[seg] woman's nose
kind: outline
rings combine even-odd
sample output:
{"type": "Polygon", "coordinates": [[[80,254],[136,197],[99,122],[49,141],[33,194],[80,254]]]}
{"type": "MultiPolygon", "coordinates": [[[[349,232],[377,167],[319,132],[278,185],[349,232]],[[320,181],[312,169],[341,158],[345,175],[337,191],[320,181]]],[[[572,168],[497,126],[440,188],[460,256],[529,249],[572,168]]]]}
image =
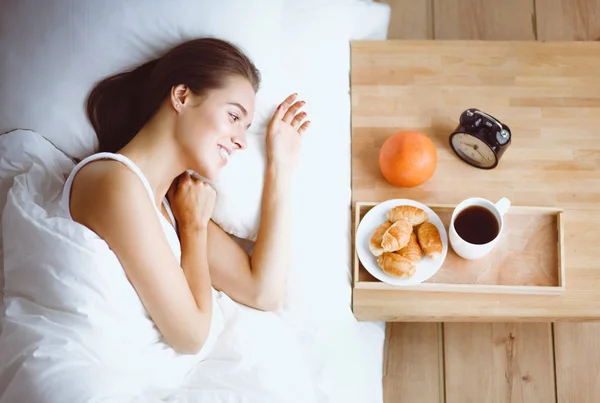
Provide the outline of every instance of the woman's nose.
{"type": "Polygon", "coordinates": [[[247,146],[246,135],[244,131],[243,133],[232,138],[232,142],[240,149],[244,150],[247,146]]]}

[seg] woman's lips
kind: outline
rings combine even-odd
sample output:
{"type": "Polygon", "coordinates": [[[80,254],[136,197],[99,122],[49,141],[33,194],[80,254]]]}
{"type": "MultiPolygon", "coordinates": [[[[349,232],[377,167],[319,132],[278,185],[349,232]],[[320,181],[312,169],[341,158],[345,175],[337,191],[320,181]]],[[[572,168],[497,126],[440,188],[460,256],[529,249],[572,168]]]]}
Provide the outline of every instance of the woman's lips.
{"type": "Polygon", "coordinates": [[[219,151],[222,158],[225,164],[228,162],[229,157],[231,153],[231,151],[225,147],[221,145],[218,145],[219,151]]]}

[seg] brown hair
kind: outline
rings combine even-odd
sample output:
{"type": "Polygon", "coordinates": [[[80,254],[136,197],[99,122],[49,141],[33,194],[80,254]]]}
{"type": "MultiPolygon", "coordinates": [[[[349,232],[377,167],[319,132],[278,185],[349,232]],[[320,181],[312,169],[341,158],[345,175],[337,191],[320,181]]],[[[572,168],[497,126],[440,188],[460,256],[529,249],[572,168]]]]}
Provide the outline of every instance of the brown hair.
{"type": "Polygon", "coordinates": [[[185,85],[197,95],[204,95],[209,91],[223,87],[227,78],[234,76],[242,76],[250,82],[256,93],[260,83],[260,73],[250,59],[236,46],[226,41],[214,38],[201,38],[185,42],[175,47],[159,58],[147,62],[130,71],[120,73],[104,79],[93,88],[87,100],[87,114],[99,140],[99,152],[116,152],[127,144],[156,112],[165,98],[169,95],[172,87],[181,84],[185,85]]]}

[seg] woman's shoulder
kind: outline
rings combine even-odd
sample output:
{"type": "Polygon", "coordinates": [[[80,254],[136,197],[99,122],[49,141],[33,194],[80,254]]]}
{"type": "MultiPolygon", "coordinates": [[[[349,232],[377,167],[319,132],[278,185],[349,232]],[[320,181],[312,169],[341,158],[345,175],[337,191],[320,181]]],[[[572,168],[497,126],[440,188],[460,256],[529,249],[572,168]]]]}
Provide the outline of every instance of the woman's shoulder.
{"type": "Polygon", "coordinates": [[[111,210],[126,202],[144,195],[146,191],[137,174],[119,161],[111,159],[98,159],[87,163],[79,168],[72,178],[68,199],[70,214],[75,221],[85,222],[93,216],[110,216],[111,210]]]}
{"type": "Polygon", "coordinates": [[[76,166],[77,171],[73,179],[73,186],[77,183],[92,181],[97,182],[127,180],[127,177],[136,176],[133,172],[116,159],[98,158],[100,159],[91,160],[81,165],[76,166]]]}
{"type": "Polygon", "coordinates": [[[72,180],[71,191],[87,191],[97,193],[101,190],[108,191],[118,189],[123,186],[130,187],[135,181],[140,182],[135,172],[134,172],[118,160],[110,159],[97,159],[86,163],[85,165],[78,167],[77,171],[72,180]]]}

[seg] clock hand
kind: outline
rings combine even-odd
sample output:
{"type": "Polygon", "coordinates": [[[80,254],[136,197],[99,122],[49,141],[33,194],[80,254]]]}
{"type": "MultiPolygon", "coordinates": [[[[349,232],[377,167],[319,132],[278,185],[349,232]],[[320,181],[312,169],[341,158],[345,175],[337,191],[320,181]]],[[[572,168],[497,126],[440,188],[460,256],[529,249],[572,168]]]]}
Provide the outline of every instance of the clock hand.
{"type": "Polygon", "coordinates": [[[486,159],[486,158],[481,152],[477,144],[468,144],[467,142],[467,145],[471,146],[474,150],[475,151],[484,159],[486,159]]]}

